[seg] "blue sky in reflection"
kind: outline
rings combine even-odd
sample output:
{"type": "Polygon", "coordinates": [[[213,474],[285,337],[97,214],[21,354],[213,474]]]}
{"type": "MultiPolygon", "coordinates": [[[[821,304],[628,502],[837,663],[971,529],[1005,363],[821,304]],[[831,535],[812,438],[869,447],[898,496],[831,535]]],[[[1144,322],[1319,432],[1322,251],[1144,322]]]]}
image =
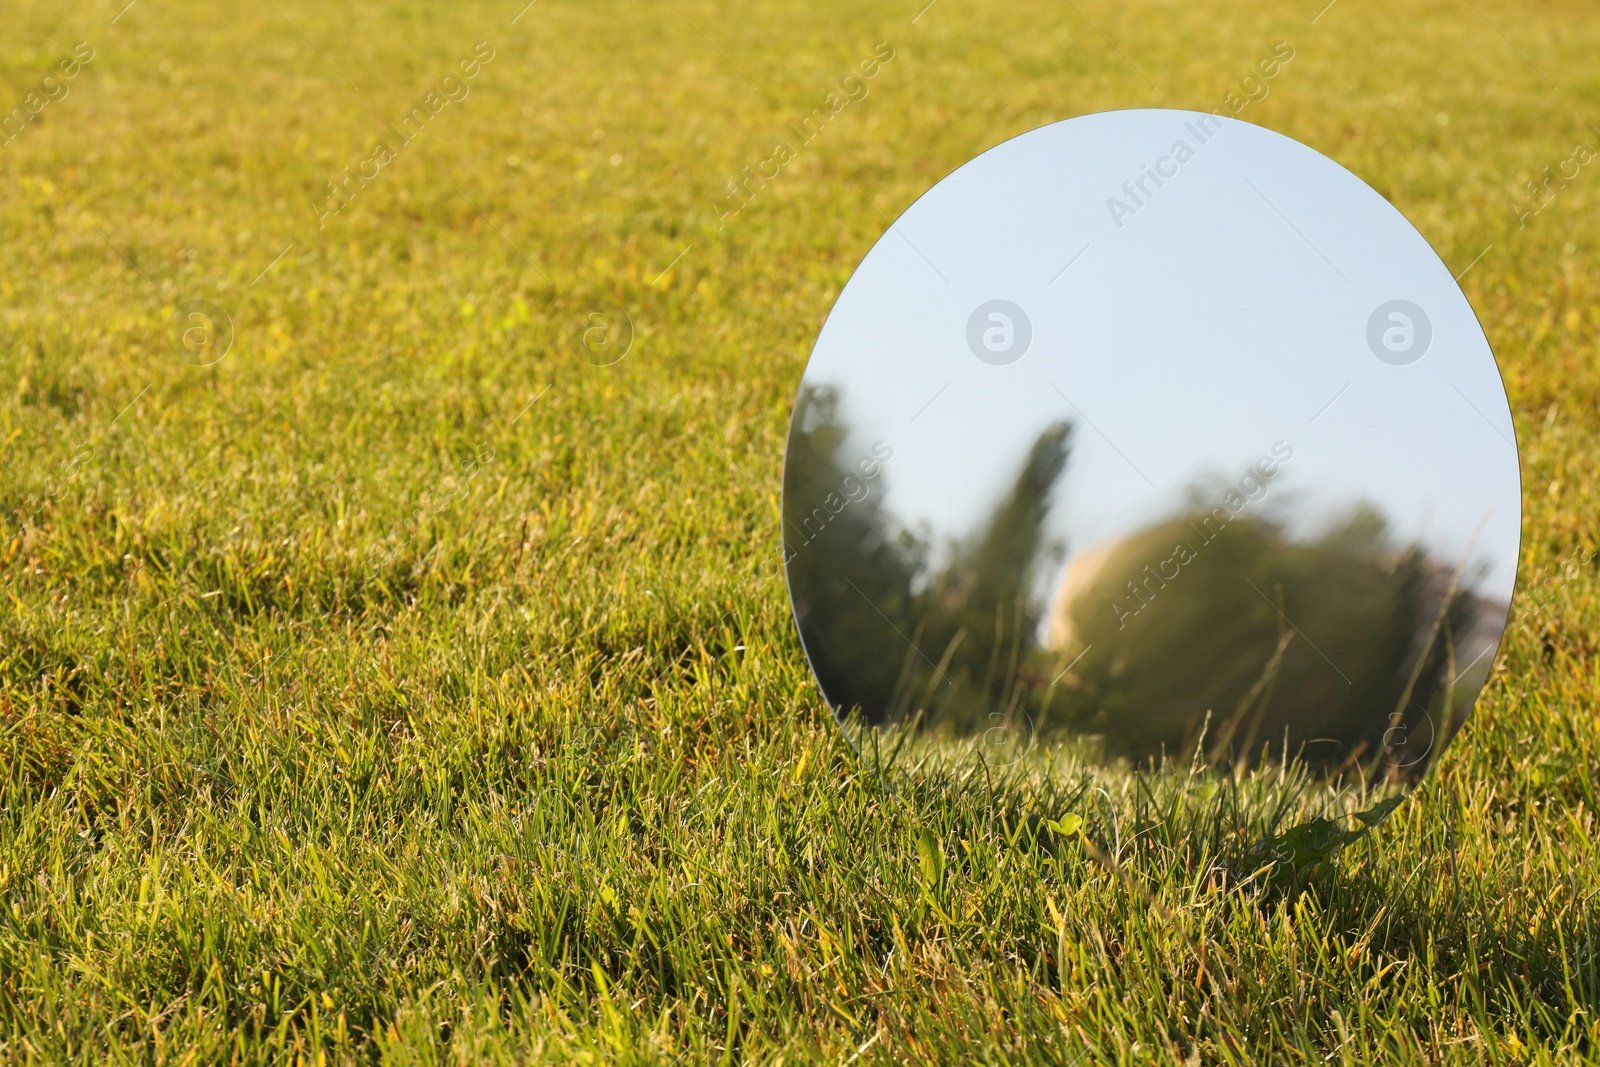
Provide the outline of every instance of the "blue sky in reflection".
{"type": "MultiPolygon", "coordinates": [[[[1047,425],[1064,417],[1076,425],[1071,461],[1057,489],[1050,530],[1073,552],[1107,542],[1173,513],[1198,479],[1235,482],[1279,441],[1294,449],[1260,506],[1301,536],[1316,532],[1360,499],[1379,507],[1400,541],[1421,541],[1438,560],[1454,563],[1478,530],[1472,559],[1486,569],[1476,591],[1497,600],[1511,597],[1520,525],[1519,474],[1508,402],[1482,330],[1449,271],[1418,232],[1371,188],[1320,154],[1263,128],[1172,111],[1138,111],[1089,116],[1030,132],[972,160],[915,203],[872,249],[830,313],[807,369],[806,383],[838,386],[853,456],[881,438],[896,450],[886,469],[889,510],[906,526],[926,528],[936,541],[969,534],[1007,490],[1030,444],[1047,425]],[[1433,335],[1427,354],[1407,366],[1385,364],[1368,347],[1367,323],[1375,308],[1396,298],[1412,301],[1428,313],[1433,335]],[[1032,321],[1027,354],[1003,367],[982,362],[967,346],[967,321],[975,307],[994,298],[1017,303],[1032,321]]],[[[1221,504],[1221,486],[1204,499],[1221,504]]]]}

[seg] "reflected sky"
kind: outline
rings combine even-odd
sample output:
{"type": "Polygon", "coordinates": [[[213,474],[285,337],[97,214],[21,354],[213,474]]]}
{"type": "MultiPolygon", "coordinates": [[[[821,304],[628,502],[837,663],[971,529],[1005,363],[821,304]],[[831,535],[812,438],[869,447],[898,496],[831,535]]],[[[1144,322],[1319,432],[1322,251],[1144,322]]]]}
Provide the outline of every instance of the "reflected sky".
{"type": "Polygon", "coordinates": [[[1310,149],[1257,126],[1182,112],[1140,110],[1083,117],[1018,136],[960,168],[915,203],[871,251],[840,296],[819,337],[804,382],[838,388],[847,455],[866,454],[878,439],[892,444],[885,505],[899,524],[927,529],[934,541],[968,535],[1000,501],[1041,430],[1063,419],[1074,424],[1072,460],[1057,485],[1047,528],[1071,556],[1173,515],[1196,483],[1215,477],[1217,499],[1278,442],[1293,450],[1259,506],[1308,539],[1362,499],[1384,513],[1396,541],[1422,543],[1433,557],[1455,563],[1473,538],[1480,596],[1510,600],[1520,529],[1520,485],[1509,406],[1482,330],[1446,266],[1400,213],[1353,175],[1310,149]],[[1384,362],[1368,345],[1368,322],[1376,308],[1398,298],[1422,307],[1433,329],[1427,353],[1407,366],[1384,362]],[[1032,337],[1026,354],[1005,366],[983,361],[969,348],[968,319],[990,300],[1010,300],[1028,316],[1032,337]]]}

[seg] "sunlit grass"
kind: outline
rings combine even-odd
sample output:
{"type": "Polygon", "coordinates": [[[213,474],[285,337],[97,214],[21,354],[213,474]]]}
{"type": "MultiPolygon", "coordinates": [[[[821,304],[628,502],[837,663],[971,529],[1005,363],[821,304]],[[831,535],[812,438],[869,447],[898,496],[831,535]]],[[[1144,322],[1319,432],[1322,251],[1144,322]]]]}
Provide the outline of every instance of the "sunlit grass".
{"type": "Polygon", "coordinates": [[[7,5],[0,41],[0,108],[10,109],[83,40],[96,56],[0,158],[0,1022],[7,1062],[847,1062],[1562,1062],[1600,1055],[1596,534],[1600,303],[1595,286],[1597,169],[1585,167],[1529,219],[1524,182],[1600,140],[1599,15],[1581,2],[1366,4],[1202,4],[814,5],[542,1],[442,4],[22,3],[7,5]],[[1283,40],[1296,55],[1241,117],[1291,134],[1353,168],[1414,219],[1464,285],[1501,359],[1524,457],[1523,594],[1478,713],[1418,793],[1376,830],[1293,880],[1258,876],[1260,835],[1317,813],[1285,781],[1044,775],[955,752],[884,777],[853,753],[811,684],[776,570],[779,472],[787,415],[811,339],[848,274],[891,218],[959,162],[1031,126],[1089,111],[1154,104],[1213,109],[1283,40]],[[719,232],[727,182],[759,162],[882,41],[896,52],[857,100],[719,232]],[[483,40],[496,50],[470,86],[320,227],[313,205],[483,40]],[[203,298],[230,315],[236,338],[220,363],[194,367],[173,312],[203,298]],[[595,311],[631,316],[632,348],[612,367],[581,344],[595,311]]]}

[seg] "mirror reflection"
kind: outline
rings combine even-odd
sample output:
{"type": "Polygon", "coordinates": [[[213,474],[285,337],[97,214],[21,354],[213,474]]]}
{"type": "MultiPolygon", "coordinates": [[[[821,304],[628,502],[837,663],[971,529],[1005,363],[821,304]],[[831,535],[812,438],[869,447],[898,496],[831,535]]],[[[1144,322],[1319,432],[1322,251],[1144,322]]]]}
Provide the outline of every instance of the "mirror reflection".
{"type": "Polygon", "coordinates": [[[1244,768],[1294,762],[1325,779],[1408,784],[1422,776],[1466,720],[1495,659],[1515,573],[1521,492],[1505,394],[1482,332],[1445,266],[1395,210],[1335,163],[1278,135],[1233,121],[1138,220],[1096,212],[1095,192],[1164,140],[1185,136],[1196,116],[1159,111],[1092,116],[1035,131],[983,155],[932,189],[882,238],[841,295],[815,348],[795,405],[785,465],[783,533],[791,598],[802,641],[822,691],[843,721],[935,739],[977,739],[1000,762],[1064,748],[1099,762],[1244,768]]]}

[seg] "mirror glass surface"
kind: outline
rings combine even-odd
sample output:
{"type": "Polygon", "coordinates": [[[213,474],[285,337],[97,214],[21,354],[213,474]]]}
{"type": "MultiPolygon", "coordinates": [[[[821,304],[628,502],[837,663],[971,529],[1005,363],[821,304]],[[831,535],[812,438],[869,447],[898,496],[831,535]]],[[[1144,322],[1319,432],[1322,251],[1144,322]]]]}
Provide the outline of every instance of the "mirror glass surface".
{"type": "Polygon", "coordinates": [[[782,506],[786,572],[799,635],[823,693],[858,745],[885,731],[926,746],[978,747],[993,765],[1070,752],[1080,764],[1249,768],[1295,763],[1319,781],[1414,783],[1466,720],[1497,652],[1515,580],[1520,528],[1520,471],[1507,395],[1481,326],[1449,270],[1415,228],[1375,190],[1320,153],[1262,127],[1191,111],[1139,110],[1089,115],[1037,129],[991,149],[940,181],[894,222],[847,282],[821,330],[799,391],[788,440],[782,506]]]}

